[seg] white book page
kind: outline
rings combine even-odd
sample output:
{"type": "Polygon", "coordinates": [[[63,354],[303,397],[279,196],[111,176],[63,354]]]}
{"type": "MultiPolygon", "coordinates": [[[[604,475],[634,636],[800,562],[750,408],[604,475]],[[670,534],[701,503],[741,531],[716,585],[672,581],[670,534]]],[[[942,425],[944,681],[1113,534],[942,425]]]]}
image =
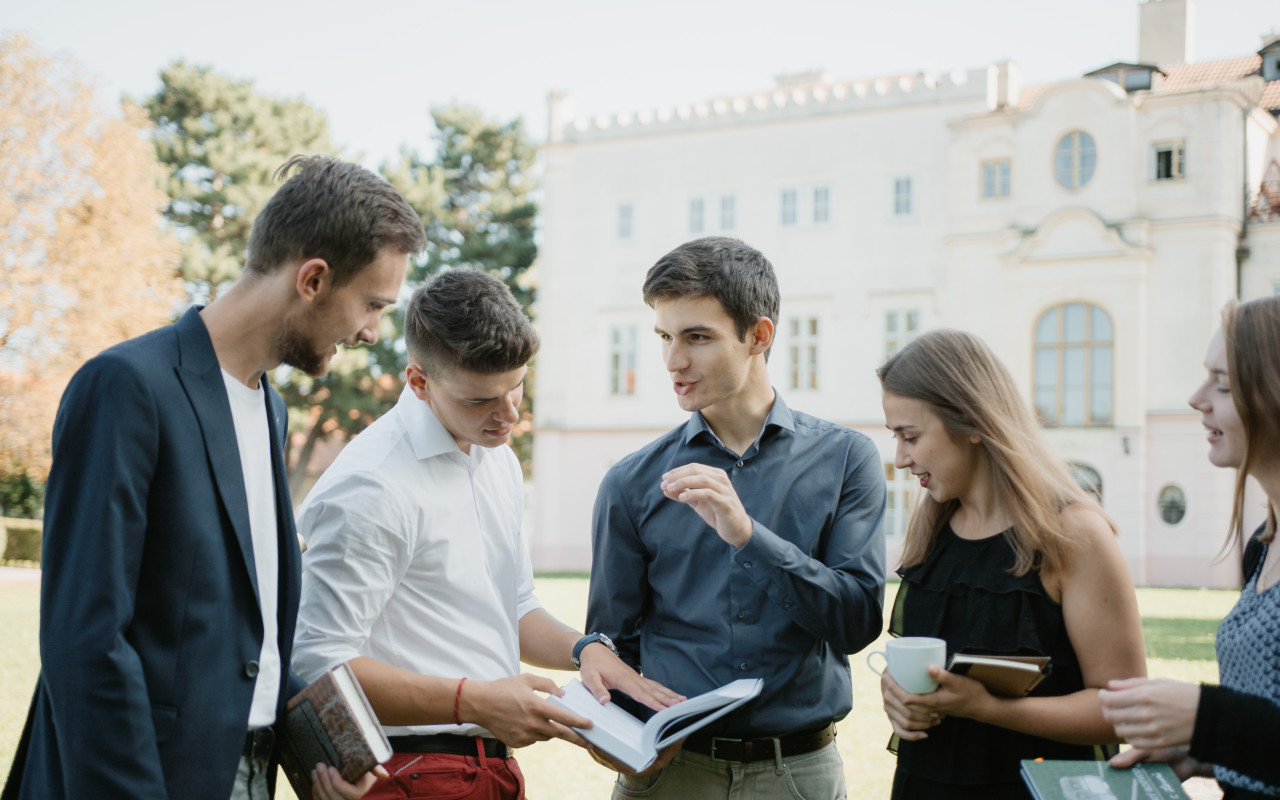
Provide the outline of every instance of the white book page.
{"type": "Polygon", "coordinates": [[[380,725],[371,713],[349,667],[344,663],[332,671],[337,687],[351,709],[378,763],[386,762],[392,754],[389,744],[380,725]]]}
{"type": "Polygon", "coordinates": [[[640,751],[643,737],[644,724],[636,718],[612,702],[602,705],[579,680],[573,679],[562,687],[565,694],[557,699],[575,713],[591,719],[595,728],[603,730],[619,740],[629,744],[640,751]]]}

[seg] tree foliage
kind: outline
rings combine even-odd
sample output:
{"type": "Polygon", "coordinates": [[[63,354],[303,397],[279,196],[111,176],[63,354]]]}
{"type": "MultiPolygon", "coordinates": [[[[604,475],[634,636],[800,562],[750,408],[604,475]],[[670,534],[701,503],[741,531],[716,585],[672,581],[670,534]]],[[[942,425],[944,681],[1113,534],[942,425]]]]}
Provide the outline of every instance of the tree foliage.
{"type": "MultiPolygon", "coordinates": [[[[537,256],[535,232],[537,210],[535,174],[536,150],[530,141],[521,118],[503,122],[488,118],[472,106],[452,106],[433,109],[435,152],[431,161],[424,161],[412,149],[403,149],[399,161],[382,167],[384,175],[399,188],[424,221],[429,247],[411,271],[410,280],[417,283],[447,269],[486,270],[505,281],[526,311],[531,311],[536,286],[528,273],[537,256]]],[[[531,460],[532,397],[532,374],[526,381],[526,403],[512,443],[527,470],[531,460]]]]}
{"type": "Polygon", "coordinates": [[[203,301],[216,297],[219,287],[233,281],[240,273],[253,219],[278,186],[271,176],[293,154],[335,153],[329,138],[327,117],[304,100],[275,98],[254,91],[253,81],[233,79],[206,66],[189,65],[180,59],[160,72],[161,88],[144,103],[156,128],[154,139],[157,156],[168,170],[166,217],[183,239],[181,274],[193,299],[203,301]]]}
{"type": "Polygon", "coordinates": [[[86,359],[112,344],[167,322],[183,295],[176,275],[177,243],[162,231],[163,175],[148,140],[150,125],[141,109],[126,101],[119,116],[105,117],[94,106],[91,86],[77,75],[74,64],[40,55],[24,36],[0,40],[0,182],[6,189],[0,193],[0,476],[22,475],[39,480],[48,472],[51,427],[58,401],[72,372],[86,359]]]}

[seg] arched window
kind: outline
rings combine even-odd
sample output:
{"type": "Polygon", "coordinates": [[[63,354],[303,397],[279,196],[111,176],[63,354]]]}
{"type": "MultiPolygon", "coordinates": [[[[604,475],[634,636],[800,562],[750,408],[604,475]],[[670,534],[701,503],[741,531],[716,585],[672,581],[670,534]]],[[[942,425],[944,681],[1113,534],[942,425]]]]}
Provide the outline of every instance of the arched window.
{"type": "Polygon", "coordinates": [[[1113,327],[1109,315],[1101,308],[1083,303],[1068,303],[1048,310],[1036,322],[1034,340],[1034,403],[1042,424],[1052,426],[1075,427],[1110,426],[1113,421],[1113,327]]]}
{"type": "Polygon", "coordinates": [[[1072,131],[1061,138],[1055,150],[1054,159],[1055,176],[1062,186],[1069,189],[1078,189],[1087,184],[1093,175],[1096,162],[1096,151],[1093,137],[1082,131],[1072,131]]]}
{"type": "Polygon", "coordinates": [[[1068,466],[1078,485],[1093,496],[1100,505],[1103,500],[1103,485],[1100,473],[1095,469],[1087,465],[1076,462],[1069,462],[1068,466]]]}

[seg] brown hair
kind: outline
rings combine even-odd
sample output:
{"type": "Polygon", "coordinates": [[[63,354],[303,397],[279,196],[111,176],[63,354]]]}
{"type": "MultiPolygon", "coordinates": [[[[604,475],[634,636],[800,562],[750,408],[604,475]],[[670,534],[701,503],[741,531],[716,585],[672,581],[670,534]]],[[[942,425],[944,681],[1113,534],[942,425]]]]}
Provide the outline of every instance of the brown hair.
{"type": "MultiPolygon", "coordinates": [[[[962,331],[939,329],[922,334],[889,359],[876,371],[885,392],[922,401],[937,415],[952,438],[977,436],[989,462],[997,501],[1013,522],[1008,535],[1017,556],[1013,572],[1021,576],[1034,569],[1059,570],[1077,544],[1066,529],[1060,513],[1069,505],[1081,504],[1095,510],[1116,528],[1093,498],[1077,485],[1063,461],[1052,453],[1028,405],[1023,401],[1008,370],[980,338],[962,331]]],[[[935,546],[940,530],[960,506],[955,498],[940,504],[925,493],[910,516],[901,562],[907,566],[922,563],[935,546]]]]}
{"type": "Polygon", "coordinates": [[[405,339],[410,360],[435,378],[460,368],[474,373],[491,374],[509,371],[525,365],[534,357],[540,346],[539,338],[530,321],[506,284],[486,272],[452,270],[441,273],[413,293],[405,317],[405,339]]]}
{"type": "Polygon", "coordinates": [[[683,297],[694,298],[710,296],[716,298],[734,322],[738,338],[742,341],[761,317],[768,317],[777,326],[780,305],[778,284],[772,264],[761,252],[737,239],[726,237],[705,237],[680,245],[659,259],[649,270],[643,285],[643,302],[652,307],[657,300],[683,297]]]}
{"type": "MultiPolygon", "coordinates": [[[[1266,297],[1243,303],[1231,299],[1222,311],[1222,330],[1231,395],[1245,433],[1244,457],[1237,473],[1227,547],[1233,541],[1243,546],[1245,533],[1243,529],[1246,479],[1259,462],[1266,450],[1280,445],[1280,312],[1280,297],[1266,297]]],[[[1277,526],[1276,509],[1268,497],[1266,527],[1261,538],[1263,542],[1272,542],[1277,526]]]]}
{"type": "Polygon", "coordinates": [[[390,248],[399,253],[415,254],[426,248],[425,232],[421,218],[391,184],[363,167],[328,156],[297,156],[288,160],[274,173],[277,180],[289,177],[258,214],[249,237],[245,271],[265,276],[292,260],[312,258],[323,258],[332,270],[335,288],[349,282],[376,258],[383,249],[390,248]]]}

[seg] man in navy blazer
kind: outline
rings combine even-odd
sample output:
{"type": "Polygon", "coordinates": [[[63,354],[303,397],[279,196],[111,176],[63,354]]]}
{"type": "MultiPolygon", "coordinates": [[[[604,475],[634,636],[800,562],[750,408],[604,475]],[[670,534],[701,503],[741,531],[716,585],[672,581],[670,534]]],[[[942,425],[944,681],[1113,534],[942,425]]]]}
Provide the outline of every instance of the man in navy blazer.
{"type": "MultiPolygon", "coordinates": [[[[392,186],[361,167],[325,157],[295,157],[278,174],[296,170],[255,220],[242,277],[206,308],[189,310],[177,323],[108,349],[80,368],[63,395],[53,433],[53,464],[47,485],[40,628],[42,671],[3,798],[258,798],[270,793],[275,772],[270,725],[302,682],[288,670],[300,590],[300,556],[283,460],[287,410],[263,374],[284,362],[315,376],[324,374],[338,346],[377,341],[380,313],[396,301],[411,255],[425,246],[421,220],[392,186]]],[[[364,795],[376,777],[372,772],[354,786],[323,766],[313,775],[317,798],[354,798],[364,795]]]]}

